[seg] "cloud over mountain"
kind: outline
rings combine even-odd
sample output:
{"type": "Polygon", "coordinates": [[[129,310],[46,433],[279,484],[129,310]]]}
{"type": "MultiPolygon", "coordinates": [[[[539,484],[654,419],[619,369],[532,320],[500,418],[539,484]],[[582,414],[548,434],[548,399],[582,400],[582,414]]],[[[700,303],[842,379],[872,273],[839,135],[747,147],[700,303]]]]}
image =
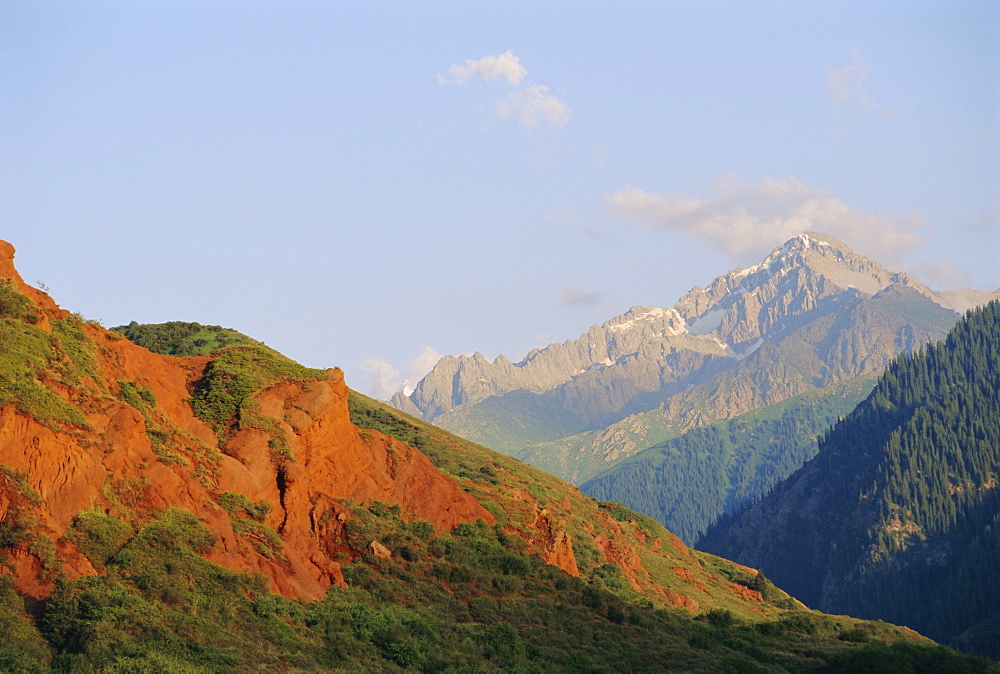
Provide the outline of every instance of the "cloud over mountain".
{"type": "Polygon", "coordinates": [[[920,245],[923,239],[915,232],[923,223],[918,217],[901,218],[893,215],[873,215],[862,213],[825,192],[808,186],[793,177],[782,179],[766,178],[757,183],[746,182],[733,174],[716,179],[701,198],[650,193],[638,187],[627,185],[605,196],[607,213],[612,217],[640,222],[653,229],[681,232],[693,239],[706,241],[742,262],[762,254],[781,241],[805,231],[821,231],[845,240],[865,253],[897,265],[904,253],[920,245]]]}
{"type": "Polygon", "coordinates": [[[371,357],[362,362],[362,371],[365,378],[366,392],[378,399],[387,399],[409,382],[411,384],[417,382],[427,374],[441,358],[442,354],[428,346],[424,346],[421,351],[408,365],[408,370],[405,374],[385,359],[378,357],[371,357]]]}

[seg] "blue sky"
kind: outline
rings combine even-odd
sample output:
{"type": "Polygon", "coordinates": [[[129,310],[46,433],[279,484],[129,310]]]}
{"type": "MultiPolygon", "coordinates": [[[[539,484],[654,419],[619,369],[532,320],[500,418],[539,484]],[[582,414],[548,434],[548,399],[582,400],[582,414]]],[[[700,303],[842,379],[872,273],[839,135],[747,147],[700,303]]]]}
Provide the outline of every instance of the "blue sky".
{"type": "Polygon", "coordinates": [[[436,355],[478,351],[520,359],[530,348],[571,338],[634,305],[672,306],[685,291],[737,266],[753,264],[773,247],[802,230],[826,231],[894,269],[908,271],[932,287],[1000,287],[1000,2],[575,2],[571,3],[367,2],[0,2],[0,237],[15,244],[20,273],[31,283],[43,282],[60,305],[106,324],[187,320],[236,328],[313,367],[342,366],[353,387],[379,396],[430,366],[436,355]]]}

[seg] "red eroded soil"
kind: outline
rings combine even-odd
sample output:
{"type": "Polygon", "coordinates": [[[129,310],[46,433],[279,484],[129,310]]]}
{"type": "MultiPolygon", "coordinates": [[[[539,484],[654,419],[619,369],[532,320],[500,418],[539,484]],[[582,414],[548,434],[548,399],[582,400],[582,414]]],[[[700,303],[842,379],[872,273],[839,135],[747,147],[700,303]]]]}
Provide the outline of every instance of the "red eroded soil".
{"type": "MultiPolygon", "coordinates": [[[[339,535],[344,520],[342,499],[360,503],[370,499],[401,506],[406,513],[446,530],[463,521],[495,520],[480,504],[440,471],[419,451],[375,431],[361,431],[350,422],[347,406],[348,390],[340,370],[329,370],[326,381],[281,383],[259,394],[259,412],[280,421],[294,458],[277,466],[268,445],[269,435],[259,430],[241,430],[218,452],[215,432],[194,415],[187,401],[209,358],[173,358],[154,354],[94,324],[83,327],[94,343],[100,381],[84,381],[74,391],[50,387],[82,410],[91,428],[52,430],[10,404],[0,409],[0,463],[21,474],[42,500],[34,511],[38,529],[54,541],[68,579],[96,572],[88,561],[64,535],[79,512],[90,510],[141,519],[172,507],[192,512],[218,537],[208,559],[239,572],[259,572],[269,579],[273,589],[286,596],[320,599],[332,583],[343,584],[340,566],[327,555],[343,543],[330,539],[339,535]],[[224,492],[237,492],[256,502],[265,501],[272,507],[265,522],[281,536],[283,559],[265,557],[233,530],[229,515],[218,506],[217,497],[224,492]],[[185,463],[165,462],[153,451],[143,414],[116,397],[122,380],[150,390],[155,396],[157,417],[173,430],[172,440],[189,449],[185,463]]],[[[23,283],[13,266],[13,246],[0,241],[0,277],[8,277],[40,310],[39,328],[50,330],[51,320],[68,316],[46,294],[23,283]]],[[[45,596],[53,587],[33,556],[19,551],[12,560],[18,588],[31,597],[45,596]]]]}

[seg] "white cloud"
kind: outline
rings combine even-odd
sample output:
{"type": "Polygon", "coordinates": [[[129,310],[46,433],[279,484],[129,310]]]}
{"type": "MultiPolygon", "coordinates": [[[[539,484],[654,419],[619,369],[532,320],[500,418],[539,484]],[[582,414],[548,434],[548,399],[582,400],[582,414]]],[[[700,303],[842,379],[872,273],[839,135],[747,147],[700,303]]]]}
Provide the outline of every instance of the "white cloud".
{"type": "Polygon", "coordinates": [[[876,104],[869,98],[865,85],[865,79],[871,68],[871,64],[864,60],[856,48],[852,47],[850,51],[851,63],[843,68],[830,74],[827,80],[827,89],[834,104],[840,106],[847,104],[855,104],[865,109],[879,112],[879,117],[884,120],[899,115],[898,110],[882,107],[876,104]]]}
{"type": "Polygon", "coordinates": [[[703,198],[652,194],[633,186],[626,186],[605,197],[608,214],[613,217],[639,221],[654,229],[677,231],[694,239],[705,240],[742,263],[751,262],[786,240],[806,231],[817,231],[840,238],[860,253],[871,256],[888,265],[902,265],[902,255],[923,243],[916,231],[924,224],[918,217],[901,218],[891,215],[871,215],[863,213],[822,191],[805,185],[793,177],[781,180],[765,179],[756,184],[743,181],[737,176],[730,175],[716,180],[703,198]]]}
{"type": "MultiPolygon", "coordinates": [[[[453,64],[448,71],[453,80],[459,84],[463,84],[476,77],[488,80],[504,79],[511,85],[517,85],[527,75],[527,71],[521,64],[517,56],[509,50],[498,56],[488,56],[475,60],[467,60],[464,65],[453,64]]],[[[439,77],[439,82],[444,79],[439,77]]]]}
{"type": "Polygon", "coordinates": [[[533,85],[515,92],[504,99],[497,101],[496,108],[498,115],[503,119],[515,119],[524,127],[533,128],[542,123],[553,125],[563,123],[569,119],[570,112],[566,103],[556,98],[549,93],[549,88],[542,85],[533,85]]]}
{"type": "Polygon", "coordinates": [[[401,372],[387,361],[377,357],[367,358],[362,364],[361,368],[365,382],[365,393],[377,399],[384,400],[389,398],[401,387],[403,380],[403,376],[401,372]]]}
{"type": "Polygon", "coordinates": [[[428,346],[424,346],[419,355],[410,362],[407,379],[411,384],[415,384],[433,369],[436,364],[443,356],[435,350],[428,346]]]}
{"type": "MultiPolygon", "coordinates": [[[[567,104],[550,93],[549,86],[527,83],[506,97],[496,101],[495,108],[497,115],[504,120],[515,120],[525,128],[533,129],[541,124],[553,126],[563,123],[569,119],[570,111],[567,104]]],[[[518,86],[528,74],[516,55],[509,50],[498,56],[488,56],[475,60],[467,60],[464,65],[452,64],[448,71],[451,80],[459,84],[464,84],[474,78],[481,78],[485,80],[504,80],[511,86],[518,86]]],[[[443,85],[448,83],[449,79],[439,74],[436,79],[443,85]]]]}
{"type": "Polygon", "coordinates": [[[409,363],[406,375],[383,358],[375,357],[368,358],[362,363],[361,368],[365,383],[364,393],[377,399],[384,400],[391,398],[393,394],[400,390],[407,384],[413,386],[428,373],[443,355],[426,345],[417,356],[409,363]]]}
{"type": "Polygon", "coordinates": [[[876,106],[871,102],[864,87],[864,80],[871,68],[871,64],[862,59],[857,49],[852,47],[850,52],[852,63],[845,67],[832,73],[827,80],[827,88],[834,104],[839,105],[852,101],[866,108],[875,110],[876,106]]]}
{"type": "Polygon", "coordinates": [[[597,305],[601,299],[600,293],[586,290],[576,286],[563,286],[557,290],[557,299],[561,304],[573,306],[583,306],[588,307],[597,305]]]}

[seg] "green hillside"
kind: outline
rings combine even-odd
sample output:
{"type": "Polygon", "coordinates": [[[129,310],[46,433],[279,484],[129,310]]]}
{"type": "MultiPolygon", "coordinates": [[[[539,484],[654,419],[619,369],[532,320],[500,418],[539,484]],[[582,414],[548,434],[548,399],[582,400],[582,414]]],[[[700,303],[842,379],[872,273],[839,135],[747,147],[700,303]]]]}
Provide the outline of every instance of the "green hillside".
{"type": "Polygon", "coordinates": [[[867,396],[875,382],[875,376],[864,376],[792,398],[738,417],[692,430],[679,437],[643,451],[583,484],[581,490],[599,499],[619,502],[656,519],[690,545],[694,545],[712,522],[724,513],[731,513],[760,498],[814,456],[817,450],[816,438],[867,396]]]}
{"type": "Polygon", "coordinates": [[[571,411],[549,396],[520,390],[501,396],[494,396],[486,399],[466,410],[446,412],[435,419],[436,423],[463,437],[475,437],[479,443],[505,454],[514,455],[524,447],[538,443],[560,439],[579,432],[588,426],[571,411]]]}
{"type": "Polygon", "coordinates": [[[702,547],[760,568],[810,605],[827,610],[906,624],[943,641],[999,657],[1000,585],[995,572],[1000,566],[1000,382],[1000,303],[995,302],[969,313],[944,341],[897,361],[884,374],[872,394],[821,441],[819,455],[757,505],[706,534],[702,547]]]}
{"type": "Polygon", "coordinates": [[[215,325],[206,326],[195,322],[184,322],[176,321],[157,324],[141,324],[133,321],[127,325],[114,327],[113,331],[120,333],[133,342],[156,353],[175,356],[189,356],[208,355],[226,346],[243,345],[263,345],[263,343],[253,339],[235,330],[215,325]]]}
{"type": "MultiPolygon", "coordinates": [[[[519,519],[515,508],[495,499],[493,509],[507,524],[470,523],[438,536],[427,522],[410,518],[397,507],[375,501],[353,505],[345,530],[345,576],[350,588],[331,588],[325,600],[307,603],[271,594],[261,576],[236,574],[203,558],[218,541],[191,513],[169,508],[146,520],[122,520],[96,510],[78,515],[67,533],[101,573],[73,580],[57,579],[55,592],[42,602],[26,602],[0,574],[0,670],[17,672],[418,671],[441,672],[565,672],[662,671],[666,662],[673,670],[697,672],[768,671],[897,671],[900,663],[922,663],[942,671],[1000,671],[989,662],[962,656],[888,624],[819,614],[804,609],[765,579],[720,559],[692,551],[683,552],[727,584],[762,594],[764,613],[746,613],[739,603],[693,613],[685,609],[656,608],[632,588],[616,567],[581,553],[581,577],[571,577],[525,550],[524,539],[510,532],[519,519]],[[384,551],[371,548],[370,540],[381,541],[384,551]]],[[[541,497],[564,499],[558,480],[471,444],[354,394],[350,412],[360,426],[389,432],[424,450],[441,469],[457,477],[479,495],[498,497],[497,486],[532,478],[541,497]]],[[[41,502],[20,475],[0,471],[0,485],[17,518],[7,518],[0,532],[0,558],[12,564],[26,540],[42,541],[30,533],[33,509],[41,502]]],[[[622,524],[632,523],[651,537],[670,538],[656,523],[619,506],[604,504],[605,511],[622,524]]],[[[253,504],[232,502],[229,514],[251,523],[259,514],[253,504]]],[[[580,520],[596,521],[592,513],[580,512],[580,520]]],[[[280,555],[280,540],[271,543],[280,555]]]]}

